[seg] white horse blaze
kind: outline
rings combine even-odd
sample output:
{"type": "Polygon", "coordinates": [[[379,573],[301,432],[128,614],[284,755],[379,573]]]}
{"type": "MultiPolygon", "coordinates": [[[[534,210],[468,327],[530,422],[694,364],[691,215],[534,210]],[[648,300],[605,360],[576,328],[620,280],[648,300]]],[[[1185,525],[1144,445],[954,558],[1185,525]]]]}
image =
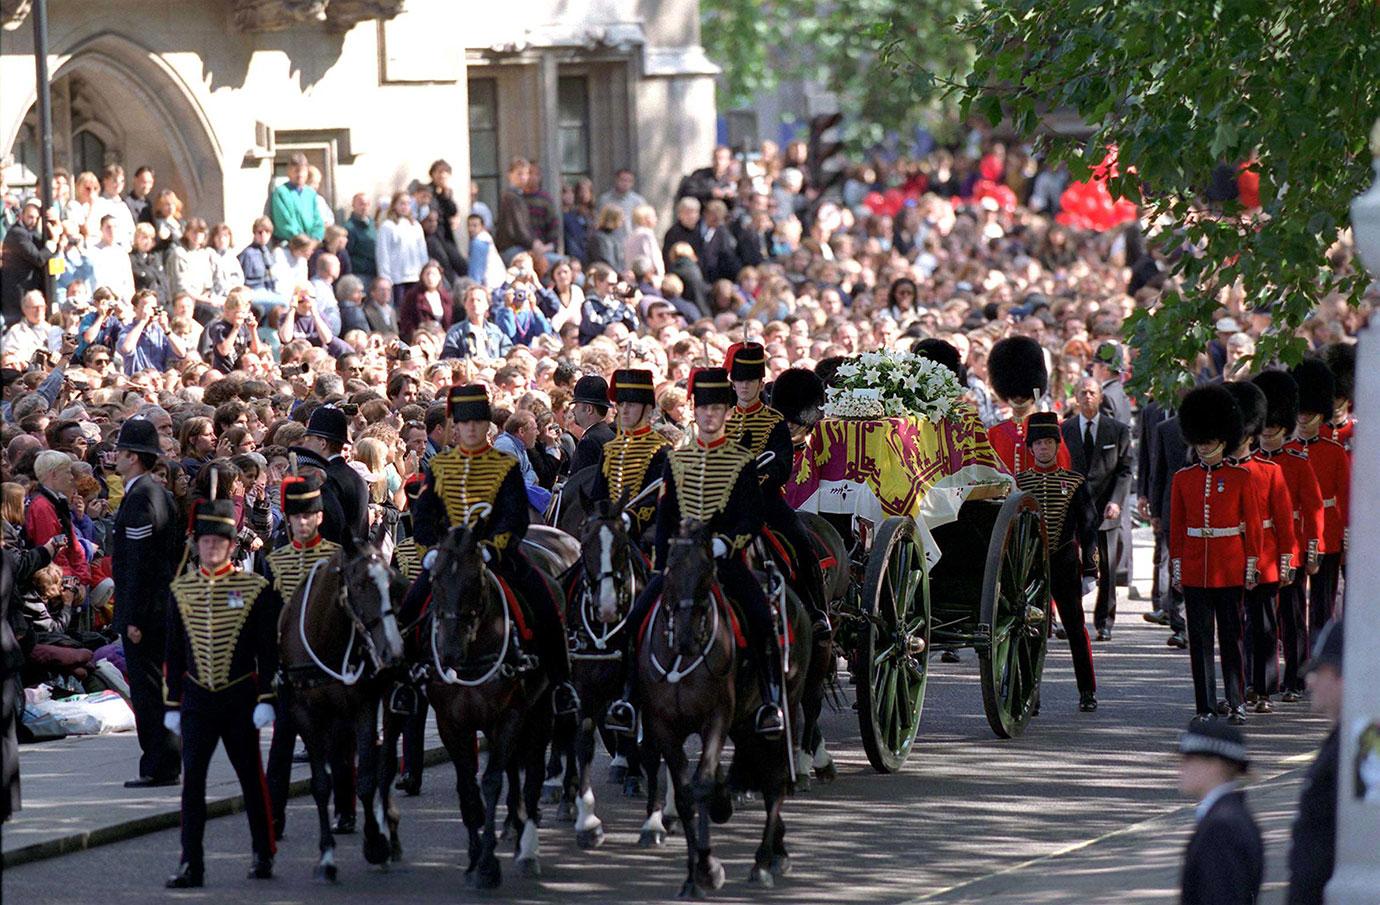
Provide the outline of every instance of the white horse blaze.
{"type": "Polygon", "coordinates": [[[381,615],[390,655],[395,658],[401,656],[404,644],[392,606],[389,573],[381,564],[374,562],[368,566],[369,575],[376,585],[380,595],[381,615]]]}
{"type": "Polygon", "coordinates": [[[607,624],[615,621],[617,604],[615,583],[612,574],[612,551],[613,533],[607,526],[602,526],[599,531],[601,581],[599,591],[599,620],[607,624]]]}
{"type": "Polygon", "coordinates": [[[602,823],[595,813],[595,796],[591,788],[582,793],[576,800],[577,817],[575,823],[576,832],[584,832],[598,828],[602,823]]]}
{"type": "Polygon", "coordinates": [[[535,860],[539,855],[539,837],[536,825],[533,821],[527,820],[524,826],[520,842],[519,852],[516,861],[535,860]]]}

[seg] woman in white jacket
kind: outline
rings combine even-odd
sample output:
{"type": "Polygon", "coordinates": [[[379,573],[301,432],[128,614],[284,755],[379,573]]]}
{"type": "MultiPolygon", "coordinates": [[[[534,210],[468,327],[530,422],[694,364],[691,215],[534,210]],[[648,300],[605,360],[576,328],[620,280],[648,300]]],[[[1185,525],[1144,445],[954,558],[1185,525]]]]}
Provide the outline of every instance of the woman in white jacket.
{"type": "Polygon", "coordinates": [[[376,250],[376,262],[378,275],[388,278],[392,282],[394,306],[399,306],[408,290],[419,280],[421,271],[428,259],[425,236],[419,222],[412,213],[410,196],[405,192],[396,192],[392,197],[388,212],[378,228],[376,250]]]}
{"type": "Polygon", "coordinates": [[[632,215],[633,228],[625,240],[625,261],[629,267],[639,258],[645,257],[651,262],[654,272],[654,282],[658,284],[666,272],[661,247],[655,233],[657,221],[656,211],[651,205],[643,204],[634,208],[632,215]]]}

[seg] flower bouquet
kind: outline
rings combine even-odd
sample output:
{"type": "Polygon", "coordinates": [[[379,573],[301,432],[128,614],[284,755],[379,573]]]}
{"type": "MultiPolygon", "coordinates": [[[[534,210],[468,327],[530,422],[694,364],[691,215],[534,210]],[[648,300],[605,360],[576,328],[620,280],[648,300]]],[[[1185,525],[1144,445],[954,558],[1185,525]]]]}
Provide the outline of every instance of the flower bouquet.
{"type": "Polygon", "coordinates": [[[823,413],[829,418],[866,419],[915,416],[935,423],[957,414],[963,390],[955,375],[945,366],[916,354],[894,350],[863,353],[854,360],[841,365],[836,372],[836,385],[827,389],[823,413]]]}

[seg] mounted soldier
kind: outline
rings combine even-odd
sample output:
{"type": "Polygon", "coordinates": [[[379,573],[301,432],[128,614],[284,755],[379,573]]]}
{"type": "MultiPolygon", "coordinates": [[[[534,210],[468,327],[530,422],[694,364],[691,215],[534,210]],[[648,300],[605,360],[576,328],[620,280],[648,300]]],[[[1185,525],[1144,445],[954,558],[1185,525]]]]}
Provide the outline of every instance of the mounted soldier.
{"type": "Polygon", "coordinates": [[[653,524],[656,508],[656,495],[642,492],[662,476],[670,442],[651,427],[651,420],[657,411],[652,371],[637,369],[623,369],[614,372],[609,398],[616,408],[619,433],[604,445],[599,470],[591,489],[590,502],[617,501],[626,496],[627,500],[643,495],[626,513],[630,537],[639,541],[653,524]]]}
{"type": "MultiPolygon", "coordinates": [[[[784,731],[780,678],[780,652],[773,635],[773,614],[761,587],[747,566],[742,554],[761,529],[763,509],[754,459],[749,451],[730,441],[724,429],[736,397],[727,371],[722,368],[704,368],[692,373],[689,390],[693,400],[697,434],[693,445],[670,451],[662,477],[662,495],[656,514],[655,573],[628,619],[631,625],[641,626],[661,594],[670,543],[686,518],[704,524],[711,537],[719,584],[740,605],[747,625],[749,653],[754,662],[764,702],[754,718],[757,733],[772,737],[784,731]]],[[[611,705],[605,721],[610,730],[632,732],[637,714],[627,698],[611,705]]]]}

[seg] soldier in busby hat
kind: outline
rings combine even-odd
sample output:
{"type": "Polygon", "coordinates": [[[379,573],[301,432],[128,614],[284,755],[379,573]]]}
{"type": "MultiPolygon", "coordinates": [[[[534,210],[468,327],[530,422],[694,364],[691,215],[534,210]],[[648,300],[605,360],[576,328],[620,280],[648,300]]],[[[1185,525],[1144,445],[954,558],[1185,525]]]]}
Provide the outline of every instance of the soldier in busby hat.
{"type": "Polygon", "coordinates": [[[1194,720],[1180,738],[1179,788],[1198,801],[1195,830],[1186,850],[1182,881],[1182,905],[1252,905],[1257,902],[1264,872],[1264,853],[1262,837],[1239,784],[1249,767],[1248,752],[1241,731],[1227,722],[1194,720]]]}
{"type": "Polygon", "coordinates": [[[1096,575],[1097,535],[1100,519],[1083,475],[1057,464],[1057,451],[1063,441],[1057,414],[1036,412],[1028,417],[1023,432],[1031,466],[1015,476],[1018,488],[1031,494],[1038,500],[1048,539],[1051,592],[1069,643],[1080,700],[1079,711],[1090,712],[1097,710],[1096,687],[1090,639],[1087,632],[1082,602],[1082,575],[1096,575]]]}
{"type": "Polygon", "coordinates": [[[1294,439],[1286,447],[1305,454],[1318,482],[1324,513],[1319,565],[1316,573],[1308,577],[1308,619],[1311,633],[1316,634],[1334,615],[1342,563],[1349,538],[1348,530],[1350,477],[1350,460],[1344,448],[1338,443],[1322,436],[1322,427],[1332,417],[1337,393],[1333,375],[1321,358],[1307,358],[1292,371],[1299,393],[1299,415],[1294,439]]]}
{"type": "MultiPolygon", "coordinates": [[[[1048,372],[1043,348],[1034,340],[1023,336],[1013,336],[996,342],[988,356],[989,380],[996,395],[1012,408],[1012,417],[989,427],[988,436],[991,446],[1013,476],[1031,465],[1023,434],[1027,417],[1033,412],[1048,390],[1048,372]]],[[[1065,445],[1060,444],[1057,453],[1059,467],[1072,470],[1071,458],[1065,445]]]]}
{"type": "Polygon", "coordinates": [[[1208,384],[1188,392],[1179,409],[1180,429],[1199,459],[1175,474],[1171,488],[1170,543],[1172,582],[1184,592],[1190,656],[1198,716],[1208,718],[1218,711],[1213,657],[1214,635],[1219,637],[1227,711],[1233,723],[1244,723],[1244,645],[1242,615],[1244,591],[1256,586],[1262,539],[1261,519],[1248,470],[1228,461],[1227,454],[1240,446],[1244,432],[1243,420],[1230,392],[1219,384],[1208,384]]]}
{"type": "Polygon", "coordinates": [[[825,384],[814,371],[797,367],[781,372],[771,386],[770,395],[770,405],[780,413],[787,424],[796,448],[800,448],[809,432],[822,417],[822,408],[826,401],[825,384]]]}
{"type": "MultiPolygon", "coordinates": [[[[629,625],[642,625],[661,592],[670,541],[677,535],[683,518],[695,519],[710,530],[718,580],[723,592],[736,600],[743,612],[749,637],[749,651],[761,688],[763,704],[756,715],[755,730],[768,738],[778,736],[784,729],[780,649],[774,638],[772,610],[742,554],[762,526],[762,509],[757,472],[752,454],[727,436],[725,428],[731,408],[738,398],[725,368],[701,368],[690,374],[689,388],[694,404],[696,436],[692,445],[670,451],[662,476],[662,496],[657,512],[654,573],[629,617],[629,625]]],[[[635,671],[628,663],[629,688],[624,698],[610,705],[605,724],[612,731],[631,733],[636,725],[630,683],[635,671]]]]}
{"type": "Polygon", "coordinates": [[[1278,688],[1284,702],[1297,702],[1304,689],[1301,667],[1308,657],[1307,593],[1308,577],[1318,572],[1324,524],[1324,511],[1318,481],[1304,451],[1287,445],[1298,424],[1298,387],[1293,377],[1284,370],[1266,370],[1251,381],[1262,391],[1266,401],[1264,425],[1259,435],[1257,457],[1275,463],[1282,471],[1291,502],[1294,543],[1291,580],[1281,586],[1277,621],[1285,665],[1278,688]]]}
{"type": "Polygon", "coordinates": [[[228,500],[200,501],[194,510],[193,533],[199,556],[199,567],[178,577],[170,585],[175,606],[167,649],[165,727],[182,738],[181,861],[178,871],[166,881],[169,888],[200,887],[204,882],[205,866],[203,844],[206,815],[206,782],[208,766],[218,743],[222,743],[239,780],[251,833],[253,857],[249,878],[271,878],[275,850],[266,783],[260,756],[259,731],[274,722],[272,681],[277,669],[277,619],[282,603],[269,580],[260,575],[236,570],[229,559],[236,540],[234,504],[228,500]]]}
{"type": "Polygon", "coordinates": [[[743,444],[757,461],[764,520],[767,526],[788,544],[791,556],[788,579],[811,612],[816,632],[831,633],[822,575],[812,541],[799,517],[784,499],[784,487],[794,471],[794,448],[789,427],[778,410],[763,403],[762,394],[766,373],[765,350],[759,342],[733,344],[727,351],[725,366],[736,397],[736,403],[729,416],[725,433],[731,440],[743,444]],[[769,451],[771,460],[764,464],[759,460],[769,451]]]}
{"type": "Polygon", "coordinates": [[[1264,393],[1251,381],[1233,381],[1224,384],[1242,414],[1243,434],[1240,444],[1229,455],[1230,462],[1249,471],[1261,523],[1262,546],[1258,563],[1258,584],[1245,593],[1245,610],[1247,676],[1256,713],[1272,713],[1271,696],[1278,682],[1278,637],[1277,616],[1280,587],[1292,581],[1296,544],[1293,527],[1293,507],[1283,471],[1276,462],[1252,455],[1255,439],[1264,429],[1268,406],[1264,393]]]}
{"type": "MultiPolygon", "coordinates": [[[[590,489],[590,501],[632,499],[662,475],[669,441],[652,428],[651,421],[657,409],[652,371],[641,369],[621,369],[615,371],[608,397],[616,409],[618,434],[603,447],[600,468],[590,489]]],[[[639,539],[652,523],[657,501],[654,492],[648,492],[626,512],[631,536],[639,539]]]]}
{"type": "Polygon", "coordinates": [[[1320,431],[1323,436],[1341,444],[1350,455],[1355,424],[1354,413],[1356,350],[1355,344],[1338,342],[1325,348],[1322,359],[1334,376],[1334,410],[1326,420],[1320,431]]]}
{"type": "MultiPolygon", "coordinates": [[[[484,534],[480,541],[485,563],[516,590],[533,615],[536,652],[553,688],[553,707],[558,716],[577,713],[580,701],[569,681],[569,663],[563,617],[549,586],[520,549],[529,525],[527,494],[516,459],[496,450],[488,440],[492,414],[487,389],[482,383],[451,387],[447,394],[448,413],[454,421],[459,444],[432,457],[424,472],[423,487],[413,506],[413,530],[417,544],[432,549],[454,527],[482,525],[484,534]],[[488,504],[491,512],[481,517],[473,509],[478,503],[488,504]]],[[[430,550],[423,559],[423,567],[404,604],[400,622],[405,626],[415,621],[430,593],[430,566],[436,551],[430,550]]]]}

